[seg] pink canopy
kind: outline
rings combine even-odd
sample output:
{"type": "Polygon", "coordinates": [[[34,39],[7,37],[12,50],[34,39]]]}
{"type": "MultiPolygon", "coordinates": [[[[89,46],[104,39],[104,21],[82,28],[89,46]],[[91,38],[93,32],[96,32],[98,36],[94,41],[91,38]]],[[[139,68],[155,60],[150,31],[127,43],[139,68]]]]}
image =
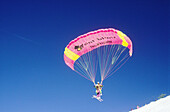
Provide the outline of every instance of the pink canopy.
{"type": "Polygon", "coordinates": [[[129,55],[132,56],[132,43],[130,39],[124,34],[120,31],[112,28],[107,28],[109,29],[101,29],[87,33],[76,38],[69,43],[66,47],[64,53],[64,60],[67,65],[72,69],[74,70],[74,62],[82,55],[93,50],[94,49],[101,47],[99,46],[111,45],[118,44],[128,48],[129,50],[129,55]]]}

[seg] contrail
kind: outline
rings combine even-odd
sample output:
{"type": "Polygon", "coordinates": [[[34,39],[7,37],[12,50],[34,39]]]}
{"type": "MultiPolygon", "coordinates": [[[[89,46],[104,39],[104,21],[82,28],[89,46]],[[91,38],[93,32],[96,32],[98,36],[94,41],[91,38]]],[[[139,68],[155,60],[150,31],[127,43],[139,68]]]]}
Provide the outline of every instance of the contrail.
{"type": "Polygon", "coordinates": [[[38,45],[40,45],[40,43],[34,41],[26,37],[18,35],[19,34],[12,33],[7,31],[1,30],[0,31],[10,35],[16,38],[21,39],[28,42],[38,45]]]}
{"type": "Polygon", "coordinates": [[[37,45],[41,45],[40,44],[28,38],[15,34],[13,34],[14,36],[20,39],[33,43],[37,45]]]}

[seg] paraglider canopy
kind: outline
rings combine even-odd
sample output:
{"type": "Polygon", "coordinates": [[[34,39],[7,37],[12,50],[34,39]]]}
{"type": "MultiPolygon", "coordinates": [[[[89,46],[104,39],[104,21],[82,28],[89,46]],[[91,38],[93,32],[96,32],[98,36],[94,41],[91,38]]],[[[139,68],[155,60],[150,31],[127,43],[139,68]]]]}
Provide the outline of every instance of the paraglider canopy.
{"type": "Polygon", "coordinates": [[[118,30],[111,28],[107,28],[109,29],[101,29],[94,31],[89,32],[83,35],[81,35],[76,38],[69,43],[66,47],[64,53],[64,60],[65,62],[70,68],[78,73],[82,76],[91,81],[95,84],[95,80],[96,72],[99,65],[101,77],[101,82],[102,84],[103,80],[110,76],[126,62],[132,55],[132,43],[130,39],[125,34],[118,30]]]}

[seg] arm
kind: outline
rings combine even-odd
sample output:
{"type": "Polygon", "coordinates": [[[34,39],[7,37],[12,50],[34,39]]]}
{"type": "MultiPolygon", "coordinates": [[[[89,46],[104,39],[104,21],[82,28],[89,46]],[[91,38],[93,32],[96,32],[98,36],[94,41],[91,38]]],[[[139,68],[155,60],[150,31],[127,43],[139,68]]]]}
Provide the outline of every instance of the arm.
{"type": "Polygon", "coordinates": [[[102,83],[101,85],[100,83],[100,87],[103,87],[102,83]]]}

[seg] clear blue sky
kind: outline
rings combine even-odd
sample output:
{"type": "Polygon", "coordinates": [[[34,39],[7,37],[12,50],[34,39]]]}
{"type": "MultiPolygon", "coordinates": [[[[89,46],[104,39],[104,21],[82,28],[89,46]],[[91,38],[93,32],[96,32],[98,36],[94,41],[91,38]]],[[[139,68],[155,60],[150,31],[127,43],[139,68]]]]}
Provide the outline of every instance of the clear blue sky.
{"type": "Polygon", "coordinates": [[[168,27],[169,21],[168,0],[85,0],[60,0],[1,0],[0,5],[0,112],[126,112],[137,105],[143,105],[155,99],[162,93],[169,94],[170,90],[168,89],[170,76],[168,78],[168,42],[169,34],[168,27]],[[119,29],[130,37],[134,46],[134,53],[132,58],[120,69],[112,76],[104,81],[103,96],[104,102],[101,103],[96,100],[91,98],[95,91],[91,82],[78,75],[65,64],[63,58],[64,47],[73,39],[80,35],[92,30],[96,30],[100,28],[107,28],[109,27],[119,29]]]}

